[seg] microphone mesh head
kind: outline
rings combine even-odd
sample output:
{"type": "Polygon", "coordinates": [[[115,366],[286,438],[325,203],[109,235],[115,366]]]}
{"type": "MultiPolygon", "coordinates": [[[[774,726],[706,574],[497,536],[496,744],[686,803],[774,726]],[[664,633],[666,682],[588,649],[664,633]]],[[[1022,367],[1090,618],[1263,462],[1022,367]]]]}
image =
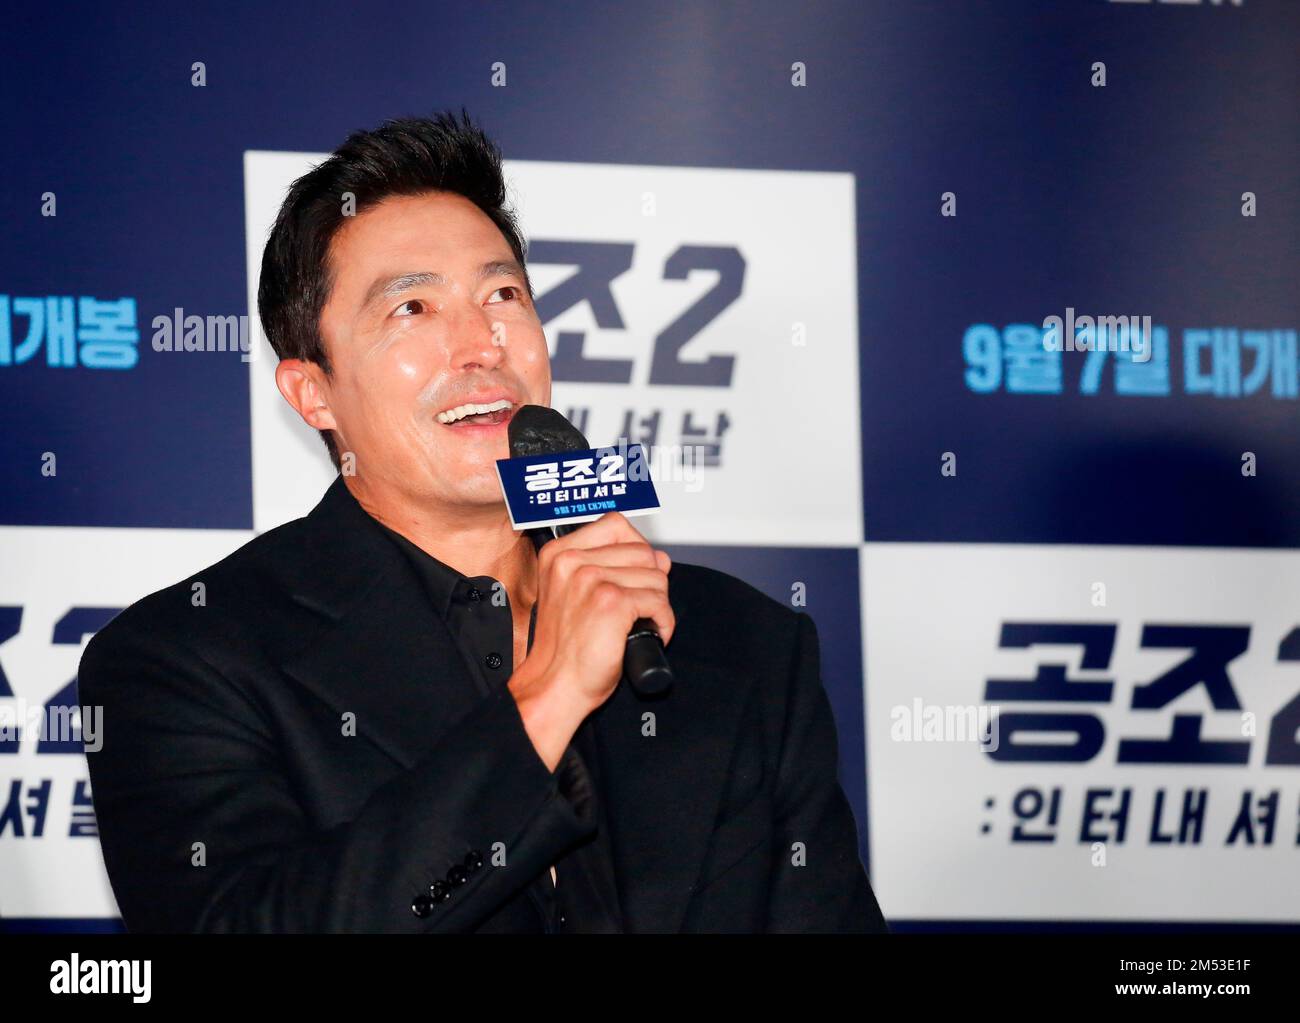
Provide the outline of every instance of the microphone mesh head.
{"type": "Polygon", "coordinates": [[[550,408],[534,405],[524,405],[519,408],[508,424],[508,435],[511,457],[528,457],[553,454],[591,448],[584,435],[560,413],[550,408]]]}

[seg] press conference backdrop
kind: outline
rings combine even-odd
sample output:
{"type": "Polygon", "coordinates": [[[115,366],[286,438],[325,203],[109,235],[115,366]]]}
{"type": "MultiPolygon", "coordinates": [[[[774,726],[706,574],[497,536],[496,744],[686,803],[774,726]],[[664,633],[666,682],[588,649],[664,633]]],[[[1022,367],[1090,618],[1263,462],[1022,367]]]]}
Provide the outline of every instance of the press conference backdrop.
{"type": "Polygon", "coordinates": [[[309,511],[333,475],[321,445],[278,398],[254,303],[261,244],[287,184],[357,127],[463,105],[503,145],[552,353],[555,403],[598,445],[624,437],[656,447],[663,513],[637,523],[676,557],[726,569],[815,619],[864,861],[895,929],[1300,924],[1300,476],[1297,326],[1300,5],[1286,0],[881,1],[847,4],[308,5],[270,9],[26,9],[8,14],[1,66],[6,136],[0,298],[0,704],[17,726],[0,733],[0,915],[8,928],[119,928],[100,857],[81,737],[54,725],[77,705],[75,670],[86,639],[128,603],[215,561],[260,532],[309,511]],[[1149,354],[1053,350],[1042,334],[1049,317],[1126,317],[1149,328],[1149,354]]]}

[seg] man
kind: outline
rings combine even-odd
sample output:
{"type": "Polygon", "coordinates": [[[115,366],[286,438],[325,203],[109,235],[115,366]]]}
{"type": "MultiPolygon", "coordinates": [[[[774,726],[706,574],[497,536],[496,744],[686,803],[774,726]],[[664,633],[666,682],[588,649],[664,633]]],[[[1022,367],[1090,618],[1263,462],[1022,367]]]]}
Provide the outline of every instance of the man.
{"type": "Polygon", "coordinates": [[[549,360],[514,216],[506,207],[499,151],[470,121],[445,115],[358,133],[290,189],[264,250],[258,312],[280,359],[275,379],[284,398],[321,434],[340,473],[312,514],[263,534],[221,562],[128,608],[91,640],[80,663],[80,702],[103,707],[103,749],[87,754],[105,861],[127,929],[140,931],[475,932],[878,931],[886,928],[857,854],[855,824],[838,780],[835,728],[821,681],[814,623],[724,573],[672,562],[615,513],[551,542],[512,530],[493,465],[508,454],[507,421],[522,404],[550,405],[549,360]],[[655,620],[677,676],[667,697],[644,701],[619,682],[626,635],[638,616],[655,620]]]}

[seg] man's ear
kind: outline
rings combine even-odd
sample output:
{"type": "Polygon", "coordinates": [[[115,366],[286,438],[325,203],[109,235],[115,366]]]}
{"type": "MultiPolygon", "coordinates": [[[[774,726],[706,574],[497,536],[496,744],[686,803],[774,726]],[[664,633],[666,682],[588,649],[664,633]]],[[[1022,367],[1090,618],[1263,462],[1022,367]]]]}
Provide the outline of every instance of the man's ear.
{"type": "Polygon", "coordinates": [[[298,413],[307,424],[318,430],[332,430],[338,427],[329,406],[321,369],[317,364],[299,359],[286,359],[279,362],[275,371],[276,384],[283,397],[298,413]]]}

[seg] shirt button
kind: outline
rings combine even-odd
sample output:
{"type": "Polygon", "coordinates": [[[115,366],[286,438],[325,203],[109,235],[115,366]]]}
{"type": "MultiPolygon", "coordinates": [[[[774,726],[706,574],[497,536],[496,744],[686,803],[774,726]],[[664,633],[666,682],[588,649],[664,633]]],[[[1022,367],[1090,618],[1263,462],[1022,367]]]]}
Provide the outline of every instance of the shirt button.
{"type": "Polygon", "coordinates": [[[466,868],[460,865],[454,865],[449,870],[446,876],[448,885],[457,886],[462,885],[468,881],[469,872],[466,868]]]}
{"type": "Polygon", "coordinates": [[[420,918],[426,918],[432,913],[434,901],[429,895],[422,894],[415,897],[412,904],[412,910],[415,915],[420,918]]]}
{"type": "Polygon", "coordinates": [[[503,658],[499,653],[491,652],[485,658],[485,663],[489,668],[494,669],[500,668],[503,663],[503,658]]]}
{"type": "Polygon", "coordinates": [[[476,588],[470,588],[468,595],[470,600],[476,602],[482,600],[482,594],[480,590],[476,588]]]}

